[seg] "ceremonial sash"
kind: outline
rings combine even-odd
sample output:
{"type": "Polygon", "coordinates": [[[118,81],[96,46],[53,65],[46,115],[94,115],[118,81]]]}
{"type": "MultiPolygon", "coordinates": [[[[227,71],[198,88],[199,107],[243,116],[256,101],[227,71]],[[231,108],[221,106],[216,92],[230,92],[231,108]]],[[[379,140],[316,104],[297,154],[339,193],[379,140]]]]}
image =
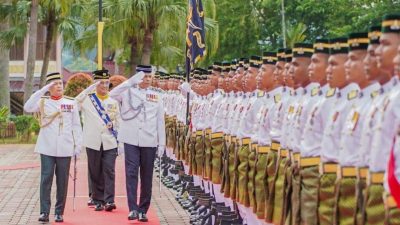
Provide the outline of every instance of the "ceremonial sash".
{"type": "Polygon", "coordinates": [[[91,93],[93,94],[89,94],[90,99],[96,110],[106,126],[113,136],[117,139],[117,132],[113,129],[113,125],[111,120],[109,116],[106,112],[100,101],[96,95],[97,94],[91,93]]]}

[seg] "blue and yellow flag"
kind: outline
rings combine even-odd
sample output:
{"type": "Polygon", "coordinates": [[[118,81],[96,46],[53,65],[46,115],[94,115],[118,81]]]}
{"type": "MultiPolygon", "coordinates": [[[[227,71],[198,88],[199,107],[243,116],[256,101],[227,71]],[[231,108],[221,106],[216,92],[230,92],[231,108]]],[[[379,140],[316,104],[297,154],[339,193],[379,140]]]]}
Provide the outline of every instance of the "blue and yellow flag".
{"type": "Polygon", "coordinates": [[[205,37],[204,14],[203,8],[201,0],[189,0],[189,10],[187,19],[186,42],[186,72],[187,77],[191,69],[193,69],[195,63],[196,63],[206,54],[205,37]]]}

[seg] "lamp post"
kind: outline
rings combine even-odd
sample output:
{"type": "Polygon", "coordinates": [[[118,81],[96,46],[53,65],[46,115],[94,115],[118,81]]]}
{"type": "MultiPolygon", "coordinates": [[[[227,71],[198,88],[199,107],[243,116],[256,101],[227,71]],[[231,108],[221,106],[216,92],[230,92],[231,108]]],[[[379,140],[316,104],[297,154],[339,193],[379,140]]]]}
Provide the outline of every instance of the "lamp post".
{"type": "Polygon", "coordinates": [[[103,61],[102,63],[103,57],[102,41],[103,36],[104,22],[102,21],[103,17],[102,12],[102,0],[99,0],[99,13],[98,30],[98,54],[97,52],[98,58],[98,64],[97,69],[100,70],[103,68],[103,61]]]}

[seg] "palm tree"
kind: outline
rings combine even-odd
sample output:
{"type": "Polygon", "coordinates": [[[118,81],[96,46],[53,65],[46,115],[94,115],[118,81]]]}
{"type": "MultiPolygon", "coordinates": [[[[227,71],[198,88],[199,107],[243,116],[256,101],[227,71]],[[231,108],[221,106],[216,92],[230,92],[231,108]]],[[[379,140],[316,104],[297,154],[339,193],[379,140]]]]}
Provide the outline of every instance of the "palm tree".
{"type": "Polygon", "coordinates": [[[27,66],[26,77],[24,83],[24,102],[26,102],[31,95],[33,91],[33,86],[34,72],[36,60],[36,49],[37,37],[38,15],[38,0],[32,0],[30,9],[29,26],[29,30],[28,51],[27,66]]]}
{"type": "Polygon", "coordinates": [[[30,1],[24,0],[20,1],[14,0],[7,0],[6,2],[0,5],[0,21],[2,28],[0,31],[0,51],[2,55],[0,58],[0,86],[1,84],[0,104],[10,106],[9,74],[9,49],[14,45],[23,43],[27,33],[27,26],[29,13],[30,1]]]}
{"type": "MultiPolygon", "coordinates": [[[[165,66],[173,70],[177,64],[184,62],[185,39],[187,4],[187,0],[104,0],[104,19],[105,23],[104,38],[104,48],[113,51],[119,52],[119,57],[115,60],[120,61],[127,60],[129,65],[129,71],[134,72],[138,63],[148,64],[152,63],[165,66]]],[[[84,7],[86,10],[83,20],[83,32],[78,39],[72,43],[76,52],[95,48],[97,34],[96,27],[93,25],[96,20],[97,10],[96,5],[98,0],[93,0],[84,7]]],[[[215,4],[213,0],[205,0],[204,5],[206,11],[206,29],[211,32],[207,34],[207,39],[214,43],[210,49],[215,52],[218,45],[218,25],[215,20],[215,4]]]]}
{"type": "Polygon", "coordinates": [[[79,18],[82,11],[81,4],[84,2],[80,0],[74,0],[70,1],[64,0],[40,0],[40,21],[46,29],[45,49],[44,53],[43,64],[41,71],[40,84],[42,87],[45,83],[45,79],[48,69],[50,58],[50,54],[54,45],[54,41],[57,35],[58,34],[62,34],[64,38],[68,40],[76,38],[77,31],[76,30],[79,24],[79,18]]]}
{"type": "Polygon", "coordinates": [[[299,42],[303,42],[306,38],[305,31],[306,33],[307,27],[302,23],[297,23],[299,24],[288,26],[288,27],[286,31],[286,43],[288,48],[293,48],[294,44],[299,42]]]}
{"type": "MultiPolygon", "coordinates": [[[[9,81],[9,59],[10,61],[9,52],[9,48],[3,47],[1,48],[0,49],[0,108],[4,106],[5,106],[10,109],[10,95],[9,88],[10,90],[9,81]]],[[[0,19],[0,29],[1,31],[10,29],[9,28],[9,16],[3,17],[3,14],[0,19]]],[[[1,13],[2,15],[1,10],[2,11],[7,8],[11,8],[11,1],[7,0],[0,6],[1,8],[0,15],[1,13]]]]}

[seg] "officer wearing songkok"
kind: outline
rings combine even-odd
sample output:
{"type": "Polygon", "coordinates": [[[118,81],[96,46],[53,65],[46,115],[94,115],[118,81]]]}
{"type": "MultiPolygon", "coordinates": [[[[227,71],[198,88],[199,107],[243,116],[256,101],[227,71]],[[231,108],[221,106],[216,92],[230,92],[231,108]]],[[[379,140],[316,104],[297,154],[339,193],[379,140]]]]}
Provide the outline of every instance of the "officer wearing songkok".
{"type": "Polygon", "coordinates": [[[121,103],[121,118],[123,121],[120,126],[118,136],[118,141],[124,143],[125,154],[126,182],[129,211],[128,219],[131,220],[139,219],[141,221],[148,221],[146,214],[150,206],[151,198],[153,169],[157,148],[158,147],[159,151],[163,151],[166,143],[165,134],[164,105],[160,94],[150,87],[151,81],[153,77],[152,67],[140,65],[136,69],[138,73],[111,91],[109,96],[121,103]],[[138,176],[140,168],[141,185],[140,192],[140,201],[137,205],[137,196],[138,176]]]}
{"type": "Polygon", "coordinates": [[[107,211],[111,211],[116,208],[114,199],[115,195],[115,163],[118,152],[117,132],[120,122],[120,115],[118,102],[108,96],[110,80],[109,82],[110,75],[107,70],[98,70],[93,72],[93,78],[95,83],[90,86],[79,94],[76,98],[82,113],[83,123],[83,146],[86,148],[88,160],[89,176],[92,183],[92,199],[96,205],[95,210],[100,211],[104,209],[107,211]]]}
{"type": "MultiPolygon", "coordinates": [[[[224,183],[224,196],[229,197],[233,201],[238,200],[236,195],[237,189],[236,187],[237,183],[236,177],[237,166],[235,162],[237,154],[236,153],[236,147],[237,143],[236,134],[237,129],[233,128],[237,121],[240,105],[244,98],[243,89],[243,84],[242,80],[245,73],[245,69],[248,59],[243,59],[243,64],[237,69],[237,73],[233,80],[233,87],[235,94],[230,93],[232,102],[227,104],[223,114],[225,115],[224,122],[224,132],[226,140],[226,151],[224,175],[223,177],[224,183]]],[[[225,81],[222,78],[223,85],[226,92],[229,91],[229,86],[224,85],[225,81]]],[[[225,79],[228,80],[229,76],[225,79]]]]}
{"type": "MultiPolygon", "coordinates": [[[[371,151],[369,166],[370,172],[369,181],[376,183],[381,183],[382,173],[386,171],[386,177],[392,176],[388,169],[387,161],[391,153],[390,152],[393,146],[393,140],[398,133],[398,128],[400,123],[399,110],[399,102],[398,100],[400,95],[399,86],[399,75],[398,71],[399,65],[399,57],[398,49],[400,45],[400,14],[390,14],[383,17],[382,26],[382,34],[380,38],[380,46],[376,49],[376,53],[378,60],[378,66],[382,73],[391,77],[391,81],[388,82],[393,85],[388,95],[384,94],[383,104],[378,107],[378,111],[374,114],[381,120],[372,120],[371,125],[372,138],[371,151]]],[[[385,218],[384,222],[388,224],[400,224],[400,212],[393,202],[393,198],[392,194],[384,193],[385,213],[385,218]]],[[[368,220],[368,210],[367,212],[367,222],[368,220]]],[[[388,186],[384,189],[388,190],[388,186]]]]}
{"type": "MultiPolygon", "coordinates": [[[[289,131],[286,139],[282,134],[281,142],[290,148],[286,149],[281,146],[280,155],[280,165],[281,169],[278,173],[278,177],[276,183],[276,201],[281,198],[281,194],[286,202],[282,208],[275,207],[273,216],[281,214],[288,209],[291,214],[287,215],[287,220],[292,222],[294,224],[299,224],[300,218],[300,176],[298,168],[298,156],[300,152],[300,140],[302,134],[306,116],[309,110],[309,106],[317,95],[319,88],[319,83],[310,83],[307,69],[310,63],[313,52],[313,45],[306,43],[296,43],[292,51],[293,57],[289,70],[289,72],[293,80],[295,89],[295,95],[291,97],[295,99],[294,101],[290,101],[291,109],[285,112],[289,115],[289,121],[283,124],[292,128],[282,128],[282,131],[289,131]],[[287,184],[283,186],[292,186],[293,191],[290,196],[290,191],[279,191],[281,183],[285,184],[285,174],[289,174],[287,184]],[[292,160],[288,159],[288,151],[290,150],[291,156],[295,155],[292,160]],[[286,170],[284,169],[288,162],[291,165],[286,170]],[[289,203],[291,198],[291,212],[289,203]],[[282,213],[278,212],[283,209],[282,213]]],[[[289,105],[287,100],[285,105],[289,105]]],[[[283,215],[284,219],[286,215],[283,215]]]]}
{"type": "MultiPolygon", "coordinates": [[[[334,106],[328,114],[327,120],[327,124],[324,130],[322,141],[322,147],[321,155],[322,167],[321,171],[319,196],[320,200],[319,212],[321,224],[331,224],[334,219],[335,196],[334,195],[334,185],[336,178],[336,172],[341,173],[341,169],[337,166],[338,160],[341,135],[345,120],[349,112],[354,101],[358,97],[359,91],[359,86],[355,83],[350,83],[346,80],[345,67],[344,65],[348,57],[348,42],[347,38],[336,38],[331,40],[331,55],[328,60],[327,77],[329,85],[333,88],[337,88],[334,106]]],[[[328,92],[327,97],[334,93],[328,92]]]]}
{"type": "Polygon", "coordinates": [[[361,124],[361,137],[359,137],[360,145],[358,149],[357,170],[359,178],[358,179],[358,185],[359,189],[366,188],[366,190],[363,190],[364,196],[359,196],[360,190],[357,192],[358,196],[357,195],[358,206],[363,210],[358,210],[357,217],[357,222],[360,224],[380,224],[381,220],[384,216],[383,191],[383,187],[382,182],[378,183],[372,183],[366,182],[369,175],[369,168],[368,168],[370,159],[372,138],[371,125],[374,119],[379,106],[383,104],[384,97],[389,90],[390,77],[382,74],[377,66],[377,61],[375,53],[375,49],[379,46],[379,40],[381,33],[381,26],[372,26],[369,31],[368,35],[369,39],[369,44],[367,49],[367,53],[364,59],[364,69],[366,77],[371,83],[378,82],[381,86],[379,92],[374,92],[372,101],[370,101],[361,124]]]}
{"type": "Polygon", "coordinates": [[[238,81],[243,75],[244,70],[243,69],[245,62],[245,58],[240,58],[238,66],[233,77],[232,78],[226,77],[225,79],[231,82],[224,82],[224,79],[219,79],[221,80],[219,88],[224,90],[225,94],[224,95],[225,100],[223,101],[221,106],[216,115],[216,120],[222,120],[222,125],[221,129],[224,134],[223,153],[223,166],[221,192],[224,192],[225,202],[233,207],[233,203],[231,199],[229,199],[231,192],[231,183],[233,190],[234,172],[234,148],[235,144],[231,142],[230,127],[232,117],[239,101],[239,99],[242,94],[242,84],[238,81]],[[224,83],[229,84],[224,86],[224,83]]]}
{"type": "MultiPolygon", "coordinates": [[[[272,103],[268,93],[273,89],[274,82],[273,77],[273,73],[277,59],[276,52],[264,52],[262,58],[262,64],[256,78],[257,94],[257,98],[254,103],[251,110],[253,114],[253,128],[251,138],[251,148],[252,154],[256,153],[255,157],[254,172],[254,184],[249,183],[248,188],[250,190],[252,185],[254,189],[253,194],[249,191],[250,201],[253,197],[252,209],[261,224],[265,218],[265,207],[268,197],[269,190],[267,186],[265,185],[267,178],[265,171],[267,164],[267,157],[269,150],[269,146],[259,146],[259,131],[262,125],[262,122],[266,117],[268,110],[272,103]]],[[[251,174],[249,171],[249,178],[251,174]]]]}
{"type": "Polygon", "coordinates": [[[35,148],[35,152],[40,153],[41,165],[40,198],[40,214],[39,221],[48,223],[51,204],[51,188],[54,174],[55,172],[57,185],[55,211],[55,222],[63,222],[63,216],[67,194],[71,156],[76,156],[80,153],[82,145],[82,131],[77,103],[73,99],[63,95],[63,86],[62,75],[59,73],[51,73],[46,76],[46,81],[47,85],[33,94],[24,105],[24,111],[32,113],[38,113],[40,119],[39,124],[41,128],[39,134],[35,148]],[[48,91],[51,96],[44,96],[48,91]]]}
{"type": "Polygon", "coordinates": [[[338,176],[336,194],[338,196],[337,203],[338,204],[337,219],[338,223],[343,224],[352,224],[357,220],[357,212],[362,211],[361,207],[356,207],[363,204],[360,200],[359,205],[357,200],[362,198],[362,190],[365,185],[366,169],[361,167],[361,162],[358,158],[361,145],[360,139],[363,123],[366,118],[366,110],[379,92],[380,86],[378,82],[370,82],[365,75],[363,68],[363,59],[365,58],[369,41],[368,37],[368,33],[351,33],[348,38],[349,48],[348,58],[345,64],[345,71],[347,82],[357,84],[361,90],[352,102],[346,115],[343,112],[344,120],[340,137],[338,161],[340,168],[338,172],[338,176]]]}
{"type": "Polygon", "coordinates": [[[274,141],[273,145],[270,134],[271,128],[271,122],[275,116],[275,109],[281,102],[283,89],[282,85],[284,84],[281,76],[284,68],[285,60],[285,49],[279,49],[277,53],[277,58],[273,73],[272,74],[274,83],[273,84],[270,91],[268,93],[268,98],[267,102],[264,106],[262,113],[261,120],[259,125],[260,127],[257,133],[258,149],[262,151],[268,151],[266,162],[267,167],[267,171],[266,175],[268,192],[266,192],[266,199],[267,203],[265,209],[265,221],[271,224],[273,215],[275,195],[274,194],[275,188],[274,184],[278,152],[280,145],[274,141]]]}
{"type": "Polygon", "coordinates": [[[257,98],[257,83],[256,78],[258,71],[262,64],[261,57],[257,56],[251,56],[250,61],[250,65],[244,78],[244,92],[245,90],[244,98],[240,106],[237,119],[237,124],[236,137],[238,141],[239,139],[237,153],[237,162],[238,167],[237,172],[237,183],[238,181],[237,190],[237,198],[239,211],[247,224],[254,224],[258,221],[252,209],[254,206],[254,174],[256,154],[255,150],[252,146],[251,137],[254,133],[254,129],[256,121],[256,114],[261,104],[256,104],[257,98]]]}
{"type": "Polygon", "coordinates": [[[205,138],[209,145],[206,150],[207,157],[206,158],[206,174],[208,178],[213,184],[216,201],[221,202],[225,200],[221,194],[221,188],[222,178],[220,172],[222,169],[222,164],[223,138],[223,121],[221,117],[221,107],[225,98],[225,93],[223,89],[221,84],[216,80],[214,79],[218,77],[212,75],[212,68],[209,68],[208,72],[210,79],[209,78],[210,85],[212,92],[209,98],[208,105],[209,103],[207,114],[205,119],[209,122],[208,127],[205,133],[205,138]]]}
{"type": "Polygon", "coordinates": [[[318,190],[319,168],[322,135],[327,118],[326,117],[325,111],[331,107],[332,107],[332,98],[325,97],[327,93],[330,89],[326,79],[326,69],[328,65],[328,59],[330,51],[329,40],[327,39],[317,39],[313,44],[314,52],[311,58],[311,62],[308,68],[308,73],[311,83],[318,83],[321,88],[314,88],[308,95],[312,102],[316,102],[312,106],[310,103],[300,142],[300,159],[296,156],[296,160],[298,160],[300,165],[301,187],[300,200],[301,214],[301,222],[308,224],[317,224],[318,218],[314,215],[318,208],[318,190]]]}

